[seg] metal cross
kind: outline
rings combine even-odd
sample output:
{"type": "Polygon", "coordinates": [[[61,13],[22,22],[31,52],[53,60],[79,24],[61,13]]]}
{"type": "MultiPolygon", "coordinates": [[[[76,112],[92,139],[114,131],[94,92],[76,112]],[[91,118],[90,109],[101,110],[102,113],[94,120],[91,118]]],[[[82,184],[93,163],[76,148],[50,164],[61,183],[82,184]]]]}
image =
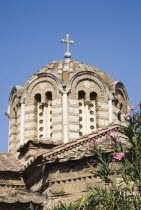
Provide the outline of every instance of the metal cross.
{"type": "Polygon", "coordinates": [[[69,36],[70,35],[66,34],[66,40],[62,39],[61,40],[62,43],[66,43],[66,52],[64,56],[66,59],[66,61],[69,61],[71,57],[71,53],[69,51],[69,44],[73,44],[75,42],[73,40],[69,40],[69,36]]]}

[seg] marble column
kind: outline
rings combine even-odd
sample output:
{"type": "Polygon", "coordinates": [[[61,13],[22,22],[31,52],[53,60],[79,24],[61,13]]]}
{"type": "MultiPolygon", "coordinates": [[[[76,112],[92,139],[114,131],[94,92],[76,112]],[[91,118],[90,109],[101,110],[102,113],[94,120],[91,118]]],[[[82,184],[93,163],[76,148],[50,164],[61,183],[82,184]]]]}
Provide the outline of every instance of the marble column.
{"type": "Polygon", "coordinates": [[[45,103],[44,107],[43,116],[43,138],[47,138],[48,140],[49,136],[48,135],[49,133],[47,129],[47,106],[45,103]]]}
{"type": "Polygon", "coordinates": [[[68,121],[68,100],[67,93],[63,93],[62,100],[62,111],[63,117],[62,115],[63,119],[62,118],[63,126],[63,141],[64,143],[68,143],[69,141],[69,136],[68,121]]]}
{"type": "Polygon", "coordinates": [[[85,120],[86,118],[85,123],[85,132],[86,134],[90,133],[90,122],[89,119],[90,121],[89,116],[89,112],[88,108],[89,110],[88,104],[90,103],[86,102],[85,109],[85,120]]]}

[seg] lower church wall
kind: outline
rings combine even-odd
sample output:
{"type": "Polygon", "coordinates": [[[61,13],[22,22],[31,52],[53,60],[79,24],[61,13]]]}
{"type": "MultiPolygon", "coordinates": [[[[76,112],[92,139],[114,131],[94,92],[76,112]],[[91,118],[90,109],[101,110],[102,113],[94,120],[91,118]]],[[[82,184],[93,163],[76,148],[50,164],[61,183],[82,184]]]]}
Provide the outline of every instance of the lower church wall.
{"type": "Polygon", "coordinates": [[[12,173],[6,172],[8,173],[2,173],[1,171],[0,176],[0,195],[4,195],[6,193],[14,191],[14,192],[17,191],[17,192],[24,191],[26,190],[25,186],[20,174],[16,173],[12,173]]]}
{"type": "Polygon", "coordinates": [[[101,180],[98,178],[94,177],[92,173],[88,172],[87,169],[89,168],[88,163],[89,161],[90,163],[90,158],[86,158],[84,159],[78,160],[60,163],[55,163],[39,166],[38,169],[32,169],[28,175],[28,180],[27,185],[28,183],[28,189],[32,191],[33,192],[39,192],[45,196],[46,198],[46,207],[50,208],[51,207],[56,204],[60,201],[64,203],[69,203],[73,202],[78,199],[82,196],[87,192],[86,189],[87,186],[94,186],[97,184],[101,184],[101,180]],[[32,180],[37,180],[33,184],[32,180]],[[40,189],[44,189],[45,190],[40,191],[40,189]],[[41,170],[42,172],[42,176],[40,176],[41,174],[41,170]]]}
{"type": "MultiPolygon", "coordinates": [[[[26,210],[30,209],[30,203],[22,203],[18,202],[12,203],[7,203],[1,202],[0,205],[0,209],[5,210],[17,210],[15,209],[20,210],[25,210],[28,209],[26,210]]],[[[37,204],[32,204],[33,208],[40,210],[44,209],[43,208],[41,205],[37,204]]]]}

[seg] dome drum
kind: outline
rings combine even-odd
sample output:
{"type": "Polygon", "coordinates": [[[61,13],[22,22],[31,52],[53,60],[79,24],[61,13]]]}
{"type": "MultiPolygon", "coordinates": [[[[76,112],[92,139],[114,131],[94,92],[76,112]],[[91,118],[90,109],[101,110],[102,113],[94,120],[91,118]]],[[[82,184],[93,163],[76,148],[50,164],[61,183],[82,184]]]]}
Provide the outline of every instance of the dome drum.
{"type": "Polygon", "coordinates": [[[55,61],[44,67],[28,79],[23,87],[16,86],[11,92],[9,100],[8,115],[10,120],[9,143],[9,151],[15,151],[22,145],[30,140],[38,141],[53,142],[56,144],[57,142],[66,143],[74,140],[87,134],[94,132],[99,129],[101,129],[110,124],[118,123],[125,125],[124,116],[129,108],[128,96],[124,86],[122,83],[112,81],[105,73],[92,66],[74,61],[70,61],[67,63],[59,61],[60,62],[55,61]],[[68,74],[67,78],[63,81],[65,72],[68,74]],[[66,72],[66,65],[68,66],[68,70],[66,72]],[[115,103],[117,99],[118,103],[115,103]]]}

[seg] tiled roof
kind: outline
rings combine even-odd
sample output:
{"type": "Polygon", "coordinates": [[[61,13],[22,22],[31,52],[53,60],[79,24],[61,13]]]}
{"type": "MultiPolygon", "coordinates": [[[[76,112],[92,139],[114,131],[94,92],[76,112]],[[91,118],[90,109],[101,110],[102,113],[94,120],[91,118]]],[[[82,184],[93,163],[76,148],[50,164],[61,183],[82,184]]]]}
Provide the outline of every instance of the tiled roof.
{"type": "MultiPolygon", "coordinates": [[[[85,135],[80,138],[75,140],[75,141],[70,142],[63,145],[58,146],[47,152],[45,152],[42,154],[44,158],[51,157],[49,156],[54,156],[58,153],[62,152],[62,153],[67,150],[69,150],[75,147],[78,147],[84,143],[84,144],[90,142],[93,138],[97,139],[102,138],[100,137],[107,135],[105,134],[111,130],[120,130],[121,126],[119,125],[113,125],[101,130],[88,134],[85,135]]],[[[38,155],[39,157],[39,154],[38,155]]]]}
{"type": "MultiPolygon", "coordinates": [[[[98,138],[102,136],[100,135],[105,136],[106,133],[111,130],[117,130],[122,126],[118,125],[112,125],[104,129],[98,130],[89,134],[87,134],[81,137],[70,142],[66,143],[62,145],[57,146],[49,151],[47,152],[45,152],[41,155],[44,155],[44,157],[49,155],[53,153],[54,155],[54,153],[62,151],[63,153],[64,149],[71,148],[72,146],[76,146],[84,142],[88,142],[92,139],[94,138],[98,138]]],[[[40,155],[39,153],[38,156],[40,155]]]]}
{"type": "Polygon", "coordinates": [[[19,152],[24,148],[28,146],[31,142],[32,143],[35,145],[39,145],[40,144],[45,146],[48,147],[48,145],[53,145],[54,147],[59,145],[60,143],[61,145],[61,141],[59,141],[55,142],[51,140],[45,141],[47,140],[36,139],[34,140],[29,140],[22,145],[21,144],[17,150],[19,152]]]}
{"type": "Polygon", "coordinates": [[[16,172],[20,171],[23,165],[21,163],[16,157],[14,154],[10,153],[0,153],[0,171],[7,171],[16,172]]]}
{"type": "Polygon", "coordinates": [[[33,77],[39,74],[44,73],[50,73],[55,75],[59,77],[60,79],[63,72],[65,68],[66,70],[66,66],[67,64],[68,72],[72,74],[80,72],[85,72],[90,71],[96,73],[98,75],[107,83],[113,82],[111,78],[105,73],[102,71],[98,69],[93,66],[83,63],[79,62],[75,60],[71,60],[71,61],[67,63],[63,61],[53,61],[49,64],[45,66],[41,69],[39,70],[28,79],[31,80],[32,80],[33,77]]]}
{"type": "MultiPolygon", "coordinates": [[[[65,159],[65,154],[66,150],[68,155],[69,151],[74,150],[74,148],[78,148],[78,151],[81,145],[86,144],[91,141],[91,139],[95,138],[98,139],[105,135],[108,131],[113,130],[117,131],[121,129],[122,126],[118,125],[112,125],[107,127],[107,128],[100,130],[98,130],[94,132],[81,137],[82,138],[75,139],[75,140],[68,143],[67,143],[57,146],[50,150],[46,152],[44,152],[38,153],[38,155],[28,161],[24,167],[23,165],[22,171],[23,171],[31,165],[36,160],[39,158],[43,158],[47,160],[53,159],[52,160],[52,162],[61,155],[61,159],[65,159]]],[[[71,156],[72,160],[74,158],[73,155],[71,156]]],[[[77,153],[75,150],[74,154],[77,153]]],[[[86,150],[86,148],[83,149],[86,150]]],[[[83,152],[82,150],[81,153],[83,152]]],[[[81,158],[80,156],[79,158],[81,158]]]]}

